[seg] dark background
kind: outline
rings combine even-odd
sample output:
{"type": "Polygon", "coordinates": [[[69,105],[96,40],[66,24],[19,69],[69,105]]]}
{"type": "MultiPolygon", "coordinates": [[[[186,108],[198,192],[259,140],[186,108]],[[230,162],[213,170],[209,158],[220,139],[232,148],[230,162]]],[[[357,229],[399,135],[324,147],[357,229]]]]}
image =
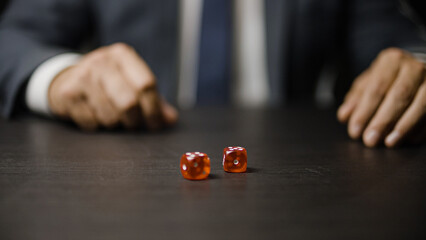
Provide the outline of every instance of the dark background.
{"type": "Polygon", "coordinates": [[[405,1],[412,10],[415,15],[414,18],[421,24],[426,25],[426,1],[422,0],[407,0],[405,1]]]}
{"type": "Polygon", "coordinates": [[[0,3],[0,17],[7,4],[9,0],[1,0],[0,3]]]}
{"type": "MultiPolygon", "coordinates": [[[[426,24],[426,1],[422,0],[401,0],[401,2],[405,2],[413,9],[417,16],[423,23],[424,24],[426,24]]],[[[9,1],[10,0],[1,0],[0,3],[0,15],[2,13],[9,1]]]]}

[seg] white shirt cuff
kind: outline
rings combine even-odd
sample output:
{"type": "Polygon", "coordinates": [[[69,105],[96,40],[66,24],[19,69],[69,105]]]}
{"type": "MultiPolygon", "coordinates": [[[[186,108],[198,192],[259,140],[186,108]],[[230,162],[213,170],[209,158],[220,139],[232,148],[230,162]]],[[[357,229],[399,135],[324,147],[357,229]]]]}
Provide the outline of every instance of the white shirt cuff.
{"type": "Polygon", "coordinates": [[[48,92],[50,85],[52,81],[60,72],[69,67],[76,64],[80,60],[81,56],[80,54],[70,53],[65,53],[53,57],[47,60],[38,66],[30,78],[27,86],[25,95],[26,103],[29,109],[34,112],[47,116],[52,116],[49,106],[48,92]]]}
{"type": "Polygon", "coordinates": [[[415,58],[420,61],[426,64],[426,53],[412,53],[415,58]]]}

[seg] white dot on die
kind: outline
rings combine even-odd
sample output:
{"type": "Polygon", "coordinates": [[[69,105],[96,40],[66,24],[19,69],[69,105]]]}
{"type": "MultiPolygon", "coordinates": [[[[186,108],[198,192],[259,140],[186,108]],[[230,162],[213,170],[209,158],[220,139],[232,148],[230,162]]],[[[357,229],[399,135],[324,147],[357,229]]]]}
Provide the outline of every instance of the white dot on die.
{"type": "Polygon", "coordinates": [[[240,162],[236,159],[233,161],[234,165],[238,165],[239,163],[240,162]]]}
{"type": "Polygon", "coordinates": [[[193,165],[194,167],[198,167],[198,163],[195,162],[193,165]]]}
{"type": "Polygon", "coordinates": [[[185,172],[187,170],[187,166],[184,164],[183,163],[182,168],[185,172]]]}

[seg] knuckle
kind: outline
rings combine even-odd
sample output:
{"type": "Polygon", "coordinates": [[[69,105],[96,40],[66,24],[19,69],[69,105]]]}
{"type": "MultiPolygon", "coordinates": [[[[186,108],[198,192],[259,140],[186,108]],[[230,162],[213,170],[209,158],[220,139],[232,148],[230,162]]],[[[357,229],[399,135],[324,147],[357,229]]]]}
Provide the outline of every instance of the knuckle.
{"type": "Polygon", "coordinates": [[[121,101],[120,102],[119,106],[117,106],[119,111],[122,112],[124,112],[135,106],[137,106],[138,102],[137,103],[137,98],[134,94],[130,94],[127,96],[123,97],[121,101]]]}
{"type": "Polygon", "coordinates": [[[115,53],[116,54],[122,54],[126,53],[130,51],[132,51],[133,48],[129,45],[125,43],[120,42],[112,45],[110,47],[111,52],[115,53]]]}
{"type": "Polygon", "coordinates": [[[414,59],[413,60],[411,64],[411,65],[413,69],[413,71],[417,72],[423,75],[425,71],[425,67],[424,63],[418,61],[414,59]]]}
{"type": "Polygon", "coordinates": [[[58,94],[60,97],[61,95],[63,99],[70,101],[74,101],[80,98],[81,97],[81,93],[77,88],[72,85],[65,85],[58,88],[58,94]]]}
{"type": "Polygon", "coordinates": [[[141,80],[137,86],[136,87],[138,92],[146,92],[150,91],[155,90],[157,89],[157,85],[156,78],[152,73],[147,73],[141,80]]]}
{"type": "Polygon", "coordinates": [[[77,70],[74,78],[76,83],[77,84],[83,86],[87,84],[87,83],[91,83],[93,80],[92,69],[88,66],[84,66],[77,70]]]}
{"type": "Polygon", "coordinates": [[[345,95],[344,100],[346,102],[353,101],[357,101],[362,97],[363,93],[362,89],[358,88],[351,88],[347,94],[345,95]]]}
{"type": "Polygon", "coordinates": [[[375,82],[377,83],[372,84],[368,89],[367,87],[367,91],[370,97],[375,98],[382,98],[386,92],[386,88],[384,86],[383,82],[385,82],[385,80],[384,79],[380,79],[375,82]]]}
{"type": "Polygon", "coordinates": [[[358,76],[354,81],[350,89],[351,91],[355,91],[363,89],[365,86],[366,78],[363,76],[358,76]]]}
{"type": "Polygon", "coordinates": [[[108,57],[105,51],[101,49],[96,51],[95,51],[91,53],[87,56],[87,61],[86,59],[87,65],[94,67],[100,66],[104,64],[107,60],[107,56],[108,57]]]}
{"type": "Polygon", "coordinates": [[[357,88],[361,87],[362,84],[364,79],[363,76],[358,76],[354,81],[351,88],[357,88]]]}
{"type": "Polygon", "coordinates": [[[81,86],[86,82],[87,77],[83,74],[81,70],[76,68],[73,71],[62,84],[58,84],[51,88],[56,90],[55,91],[55,96],[66,101],[74,101],[78,100],[82,98],[83,94],[81,90],[81,86]]]}
{"type": "Polygon", "coordinates": [[[385,49],[381,51],[380,56],[382,57],[394,59],[402,59],[404,56],[405,55],[403,50],[400,49],[395,47],[392,47],[385,49]]]}
{"type": "Polygon", "coordinates": [[[371,119],[370,111],[369,111],[368,107],[362,105],[358,107],[351,118],[353,124],[359,125],[363,125],[371,119]]]}
{"type": "Polygon", "coordinates": [[[389,122],[381,116],[375,116],[372,120],[368,127],[367,127],[365,132],[372,131],[370,130],[383,131],[381,130],[386,129],[389,122]]]}
{"type": "Polygon", "coordinates": [[[411,101],[414,96],[414,93],[409,85],[405,84],[401,84],[395,91],[395,97],[401,104],[406,105],[411,101]]]}

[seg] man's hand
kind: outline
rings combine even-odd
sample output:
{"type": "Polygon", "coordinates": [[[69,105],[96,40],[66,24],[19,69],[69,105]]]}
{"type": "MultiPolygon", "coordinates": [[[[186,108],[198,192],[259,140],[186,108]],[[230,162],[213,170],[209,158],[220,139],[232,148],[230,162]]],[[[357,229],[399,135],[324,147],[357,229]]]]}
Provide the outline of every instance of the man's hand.
{"type": "Polygon", "coordinates": [[[143,125],[152,130],[176,123],[177,117],[177,111],[160,97],[157,91],[155,76],[147,65],[130,46],[120,43],[100,48],[88,54],[76,65],[61,72],[53,81],[49,90],[49,104],[52,111],[55,115],[72,120],[83,129],[94,130],[100,126],[111,128],[121,123],[125,128],[136,128],[143,125]]]}
{"type": "Polygon", "coordinates": [[[343,123],[348,123],[348,132],[351,138],[356,139],[362,137],[364,144],[369,147],[374,147],[383,141],[387,147],[393,147],[399,144],[409,136],[418,139],[425,139],[426,88],[425,65],[417,60],[410,54],[400,49],[394,48],[390,48],[381,52],[371,66],[355,80],[343,103],[340,107],[337,114],[339,120],[343,123]]]}

